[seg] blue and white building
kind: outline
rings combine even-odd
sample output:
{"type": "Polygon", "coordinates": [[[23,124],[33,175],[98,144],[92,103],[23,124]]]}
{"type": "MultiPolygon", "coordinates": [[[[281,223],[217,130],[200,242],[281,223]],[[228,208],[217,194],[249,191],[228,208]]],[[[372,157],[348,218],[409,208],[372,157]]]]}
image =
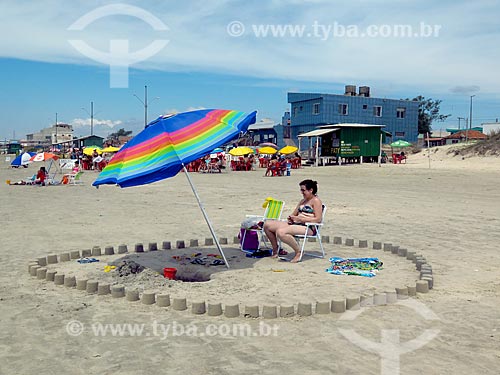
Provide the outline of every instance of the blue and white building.
{"type": "Polygon", "coordinates": [[[370,88],[366,86],[358,87],[360,92],[356,93],[356,86],[348,85],[344,94],[298,93],[288,93],[288,102],[291,106],[289,129],[284,128],[284,134],[288,135],[294,142],[298,143],[298,135],[311,131],[322,125],[332,125],[340,123],[352,123],[378,125],[384,125],[383,130],[391,135],[391,142],[399,139],[403,139],[410,142],[417,142],[418,132],[418,101],[370,97],[370,88]]]}

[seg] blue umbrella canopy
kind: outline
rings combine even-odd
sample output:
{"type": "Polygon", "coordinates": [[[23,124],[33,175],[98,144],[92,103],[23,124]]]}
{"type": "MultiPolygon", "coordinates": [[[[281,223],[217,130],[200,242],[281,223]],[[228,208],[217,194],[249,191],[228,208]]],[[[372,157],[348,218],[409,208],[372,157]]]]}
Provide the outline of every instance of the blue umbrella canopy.
{"type": "Polygon", "coordinates": [[[13,167],[26,166],[31,162],[30,160],[30,158],[37,154],[33,152],[26,152],[19,155],[11,162],[11,166],[13,167]]]}

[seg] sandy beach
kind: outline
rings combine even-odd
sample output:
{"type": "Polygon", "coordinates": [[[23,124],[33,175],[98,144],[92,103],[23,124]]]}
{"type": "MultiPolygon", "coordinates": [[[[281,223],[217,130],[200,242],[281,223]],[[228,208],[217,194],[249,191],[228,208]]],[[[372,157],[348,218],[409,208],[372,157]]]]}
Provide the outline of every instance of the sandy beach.
{"type": "MultiPolygon", "coordinates": [[[[342,332],[351,330],[376,344],[397,331],[401,344],[412,342],[426,332],[436,332],[435,337],[398,356],[387,373],[428,374],[497,374],[500,363],[500,254],[497,249],[500,238],[500,158],[455,156],[431,149],[431,169],[426,151],[410,156],[406,165],[374,164],[332,166],[294,170],[291,177],[264,177],[264,170],[191,175],[218,236],[227,238],[230,244],[222,246],[230,260],[231,270],[218,269],[207,283],[168,282],[160,276],[146,287],[194,300],[220,301],[224,304],[294,304],[320,301],[413,283],[419,278],[412,263],[385,252],[325,244],[327,256],[378,256],[386,267],[374,278],[329,275],[324,271],[329,265],[328,259],[306,258],[296,265],[267,258],[247,259],[232,242],[246,214],[262,214],[262,202],[269,196],[286,201],[285,216],[291,211],[300,198],[298,183],[307,177],[318,181],[319,195],[328,208],[323,235],[362,240],[388,242],[422,254],[433,267],[435,286],[428,294],[417,294],[418,309],[398,304],[363,309],[356,318],[344,319],[338,314],[271,319],[229,318],[200,315],[103,296],[92,295],[31,277],[26,273],[29,260],[47,255],[89,248],[141,243],[184,240],[210,238],[210,233],[184,174],[151,185],[122,189],[106,185],[97,190],[91,186],[98,173],[84,172],[82,186],[9,186],[4,182],[22,180],[37,171],[36,162],[27,169],[12,169],[1,159],[0,176],[1,227],[3,270],[0,276],[0,374],[141,374],[145,373],[226,374],[328,374],[381,374],[385,356],[364,350],[355,337],[346,338],[342,332]],[[97,334],[91,328],[99,324],[144,324],[143,334],[97,334]],[[247,323],[253,330],[253,335],[206,334],[206,328],[247,323]],[[79,321],[84,329],[79,335],[68,334],[67,327],[71,321],[79,321]],[[159,327],[182,327],[182,334],[166,335],[159,327]],[[420,312],[430,311],[438,318],[426,319],[420,312]],[[274,329],[273,334],[263,328],[263,322],[274,329]]],[[[66,272],[115,281],[112,274],[102,272],[106,257],[92,265],[68,264],[66,272]]],[[[201,246],[201,251],[217,251],[201,246]]]]}

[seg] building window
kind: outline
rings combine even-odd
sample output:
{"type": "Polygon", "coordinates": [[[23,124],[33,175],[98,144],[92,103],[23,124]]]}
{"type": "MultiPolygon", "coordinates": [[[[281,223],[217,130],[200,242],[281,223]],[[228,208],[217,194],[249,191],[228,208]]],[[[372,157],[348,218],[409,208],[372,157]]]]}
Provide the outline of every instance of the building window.
{"type": "Polygon", "coordinates": [[[366,105],[365,103],[362,107],[363,110],[366,110],[368,107],[367,103],[366,105]]]}
{"type": "Polygon", "coordinates": [[[398,137],[403,137],[405,136],[405,132],[395,132],[395,136],[398,137]]]}
{"type": "Polygon", "coordinates": [[[293,115],[294,117],[297,116],[298,112],[298,107],[294,107],[293,110],[293,115]]]}
{"type": "Polygon", "coordinates": [[[300,106],[299,109],[300,112],[302,112],[303,108],[303,106],[300,106]]]}
{"type": "Polygon", "coordinates": [[[401,118],[401,119],[405,118],[406,112],[406,108],[402,107],[403,108],[397,108],[396,112],[396,116],[397,118],[401,118]]]}
{"type": "Polygon", "coordinates": [[[374,106],[373,109],[374,111],[373,112],[375,117],[381,117],[382,115],[382,106],[374,106]]]}
{"type": "Polygon", "coordinates": [[[314,115],[318,115],[320,112],[320,103],[314,103],[313,106],[312,114],[314,115]]]}
{"type": "Polygon", "coordinates": [[[348,115],[348,105],[346,104],[339,104],[338,111],[339,114],[344,115],[348,115]]]}

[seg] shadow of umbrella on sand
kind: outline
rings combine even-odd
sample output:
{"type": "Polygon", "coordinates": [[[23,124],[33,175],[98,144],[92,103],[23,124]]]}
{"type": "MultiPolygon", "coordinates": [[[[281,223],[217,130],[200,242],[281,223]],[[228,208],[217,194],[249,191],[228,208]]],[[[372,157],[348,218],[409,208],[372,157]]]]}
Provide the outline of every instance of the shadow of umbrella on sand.
{"type": "Polygon", "coordinates": [[[230,110],[216,109],[208,109],[161,116],[152,122],[143,130],[116,153],[92,185],[98,187],[103,184],[110,184],[117,185],[123,188],[147,184],[172,177],[183,169],[209,228],[215,243],[228,269],[229,266],[211,223],[194,186],[185,165],[197,159],[210,153],[213,149],[234,139],[242,132],[246,131],[249,125],[256,122],[256,112],[248,113],[230,110]]]}

